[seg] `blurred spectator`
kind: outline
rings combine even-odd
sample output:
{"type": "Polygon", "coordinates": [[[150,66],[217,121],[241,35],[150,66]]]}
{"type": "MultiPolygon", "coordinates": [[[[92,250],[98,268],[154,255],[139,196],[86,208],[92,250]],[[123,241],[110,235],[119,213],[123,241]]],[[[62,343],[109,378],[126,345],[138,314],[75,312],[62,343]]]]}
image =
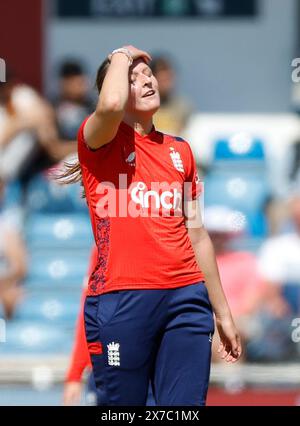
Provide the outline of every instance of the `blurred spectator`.
{"type": "Polygon", "coordinates": [[[76,152],[76,142],[67,142],[63,143],[58,137],[55,121],[54,111],[50,106],[33,88],[21,83],[9,72],[6,83],[0,83],[0,177],[6,181],[19,179],[20,180],[26,181],[35,173],[57,162],[72,152],[76,152]]]}
{"type": "Polygon", "coordinates": [[[173,135],[181,135],[193,110],[192,106],[187,100],[176,93],[176,72],[170,59],[164,55],[161,55],[154,57],[151,63],[151,67],[154,74],[158,81],[161,104],[159,111],[154,116],[154,124],[157,129],[173,135]]]}
{"type": "MultiPolygon", "coordinates": [[[[212,239],[216,254],[216,258],[224,291],[242,338],[246,341],[251,338],[251,327],[252,317],[259,311],[264,295],[265,287],[262,279],[258,272],[257,260],[254,254],[244,251],[234,251],[230,248],[230,244],[237,235],[234,224],[234,212],[224,206],[216,206],[208,207],[205,211],[205,219],[204,224],[212,239]]],[[[213,361],[218,362],[220,359],[217,353],[219,338],[218,339],[217,329],[213,341],[213,361]]]]}
{"type": "Polygon", "coordinates": [[[54,106],[56,111],[57,122],[60,136],[62,139],[71,140],[76,139],[78,129],[83,120],[94,111],[95,106],[92,100],[89,96],[89,83],[87,75],[84,72],[82,65],[76,61],[66,61],[60,66],[59,73],[59,92],[57,98],[54,102],[54,106]]]}
{"type": "MultiPolygon", "coordinates": [[[[13,222],[0,213],[0,303],[2,304],[4,317],[11,320],[16,306],[20,300],[22,293],[20,285],[21,280],[25,277],[26,271],[26,250],[19,231],[13,222]]],[[[0,181],[0,199],[2,198],[4,187],[3,181],[0,181]]]]}
{"type": "Polygon", "coordinates": [[[290,169],[290,173],[289,178],[290,176],[291,181],[297,181],[300,177],[300,142],[299,140],[297,141],[291,145],[290,150],[290,157],[291,162],[290,169]]]}
{"type": "Polygon", "coordinates": [[[259,261],[260,270],[266,281],[270,283],[272,293],[268,299],[268,303],[271,310],[276,316],[281,316],[290,311],[300,314],[300,190],[289,198],[288,208],[290,219],[288,226],[291,227],[290,231],[280,235],[267,239],[261,247],[259,261]],[[292,287],[294,287],[294,291],[292,293],[292,287]]]}
{"type": "Polygon", "coordinates": [[[300,192],[292,195],[288,203],[288,208],[290,217],[290,221],[289,225],[292,229],[281,235],[274,236],[267,239],[262,245],[259,252],[259,270],[267,285],[266,296],[263,309],[260,314],[259,322],[260,324],[256,337],[251,343],[248,348],[249,355],[250,359],[257,361],[275,361],[290,360],[297,355],[297,346],[292,342],[291,335],[291,321],[294,316],[300,315],[300,203],[300,192]]]}
{"type": "Polygon", "coordinates": [[[27,86],[20,84],[9,72],[6,83],[0,83],[0,173],[0,177],[5,180],[11,180],[17,178],[22,172],[27,163],[29,163],[36,149],[36,142],[32,131],[35,125],[32,113],[32,109],[38,101],[37,95],[35,91],[27,86]]]}

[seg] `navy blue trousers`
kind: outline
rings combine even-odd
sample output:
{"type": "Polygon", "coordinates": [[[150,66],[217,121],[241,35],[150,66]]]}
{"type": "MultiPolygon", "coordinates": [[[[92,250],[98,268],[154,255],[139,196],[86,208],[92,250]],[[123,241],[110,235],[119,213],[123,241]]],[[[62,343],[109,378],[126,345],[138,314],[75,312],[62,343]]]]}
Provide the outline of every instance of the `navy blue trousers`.
{"type": "Polygon", "coordinates": [[[87,296],[85,304],[85,324],[87,340],[89,345],[97,394],[98,404],[104,406],[129,405],[146,405],[149,384],[151,382],[155,404],[168,406],[177,405],[199,406],[205,404],[210,372],[211,352],[211,342],[214,331],[214,320],[207,290],[203,282],[174,289],[152,290],[128,290],[116,291],[98,296],[87,296]]]}

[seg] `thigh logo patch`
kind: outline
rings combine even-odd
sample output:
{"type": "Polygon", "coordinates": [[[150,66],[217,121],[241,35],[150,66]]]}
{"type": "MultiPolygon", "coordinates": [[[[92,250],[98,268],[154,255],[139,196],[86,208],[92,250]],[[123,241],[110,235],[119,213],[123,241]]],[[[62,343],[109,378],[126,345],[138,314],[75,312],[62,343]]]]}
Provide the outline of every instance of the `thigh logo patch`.
{"type": "Polygon", "coordinates": [[[103,351],[102,348],[102,346],[100,342],[89,342],[87,343],[88,347],[88,350],[91,355],[101,355],[103,351]]]}
{"type": "Polygon", "coordinates": [[[108,351],[108,365],[113,366],[120,366],[120,344],[118,343],[112,342],[107,345],[108,351]]]}

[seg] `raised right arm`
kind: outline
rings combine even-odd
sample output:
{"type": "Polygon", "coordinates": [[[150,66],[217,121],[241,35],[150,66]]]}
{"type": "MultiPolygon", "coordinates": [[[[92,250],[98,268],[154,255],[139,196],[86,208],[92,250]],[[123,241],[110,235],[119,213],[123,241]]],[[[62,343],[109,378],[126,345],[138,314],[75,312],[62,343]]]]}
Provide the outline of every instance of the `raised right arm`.
{"type": "MultiPolygon", "coordinates": [[[[89,148],[96,149],[110,142],[115,136],[117,132],[124,115],[125,110],[129,95],[129,75],[130,59],[123,53],[116,53],[111,57],[111,61],[100,92],[96,110],[89,118],[84,128],[84,137],[89,148]]],[[[129,51],[133,60],[142,57],[148,62],[151,59],[147,52],[142,51],[132,46],[125,46],[129,51]]]]}

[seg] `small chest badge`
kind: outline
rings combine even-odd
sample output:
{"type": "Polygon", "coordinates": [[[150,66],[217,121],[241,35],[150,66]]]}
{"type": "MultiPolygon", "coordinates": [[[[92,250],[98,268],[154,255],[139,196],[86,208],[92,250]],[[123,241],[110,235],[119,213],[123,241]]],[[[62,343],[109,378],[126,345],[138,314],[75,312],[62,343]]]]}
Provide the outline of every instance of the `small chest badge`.
{"type": "Polygon", "coordinates": [[[135,163],[136,155],[134,151],[130,153],[125,160],[125,162],[129,165],[133,167],[135,166],[135,163]]]}
{"type": "Polygon", "coordinates": [[[175,151],[176,150],[172,147],[170,147],[170,156],[172,160],[172,162],[176,170],[177,170],[184,173],[184,169],[182,160],[179,152],[175,151]]]}

